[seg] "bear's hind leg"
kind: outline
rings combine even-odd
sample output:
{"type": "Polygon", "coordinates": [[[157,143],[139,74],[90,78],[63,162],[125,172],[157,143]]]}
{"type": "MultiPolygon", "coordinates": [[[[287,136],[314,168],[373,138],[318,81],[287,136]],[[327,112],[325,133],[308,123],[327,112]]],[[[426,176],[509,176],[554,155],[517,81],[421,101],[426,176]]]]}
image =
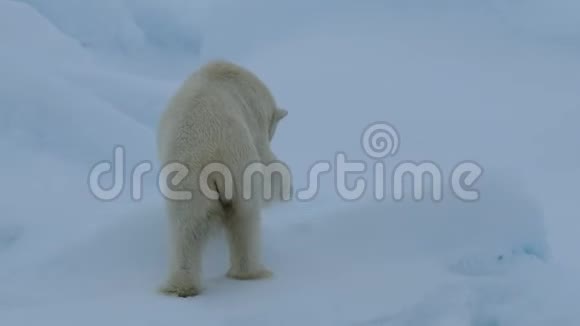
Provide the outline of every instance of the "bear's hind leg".
{"type": "Polygon", "coordinates": [[[171,233],[172,259],[170,267],[170,274],[165,286],[160,290],[165,294],[183,297],[190,297],[199,294],[201,290],[201,275],[202,253],[208,230],[208,224],[207,213],[204,211],[199,211],[200,207],[196,207],[189,201],[187,202],[169,202],[169,214],[171,233]]]}
{"type": "Polygon", "coordinates": [[[270,277],[273,274],[261,264],[260,249],[261,244],[260,225],[260,205],[256,205],[251,201],[240,200],[244,203],[239,203],[227,217],[225,224],[229,244],[230,258],[230,268],[227,274],[229,278],[241,280],[261,279],[270,277]]]}

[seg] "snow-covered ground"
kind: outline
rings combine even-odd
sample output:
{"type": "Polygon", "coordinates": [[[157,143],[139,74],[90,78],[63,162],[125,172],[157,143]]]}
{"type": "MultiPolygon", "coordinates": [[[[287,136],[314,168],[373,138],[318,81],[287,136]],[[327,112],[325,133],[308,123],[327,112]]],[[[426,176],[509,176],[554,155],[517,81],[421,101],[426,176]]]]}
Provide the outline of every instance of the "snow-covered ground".
{"type": "Polygon", "coordinates": [[[573,0],[484,1],[466,0],[315,1],[133,0],[72,1],[0,0],[0,199],[0,325],[163,325],[175,322],[202,325],[366,325],[575,326],[580,324],[579,230],[580,138],[580,5],[573,0]],[[485,171],[476,184],[482,198],[476,202],[462,202],[446,189],[442,202],[373,200],[371,192],[356,202],[339,199],[332,173],[322,176],[318,195],[311,200],[288,203],[266,210],[264,222],[265,262],[275,272],[272,279],[245,283],[224,278],[227,256],[221,237],[213,240],[205,258],[205,290],[202,296],[186,299],[161,296],[156,290],[165,278],[167,237],[163,205],[152,173],[146,176],[142,200],[131,200],[128,173],[123,194],[111,203],[98,200],[89,192],[88,173],[97,162],[111,160],[116,144],[125,147],[127,173],[140,161],[151,161],[156,169],[154,133],[160,111],[182,80],[201,63],[214,58],[229,58],[254,70],[270,86],[280,105],[289,111],[274,140],[274,150],[291,166],[297,190],[306,186],[309,167],[321,160],[333,161],[337,152],[374,165],[361,146],[361,134],[371,122],[386,121],[396,127],[401,140],[398,154],[384,160],[387,171],[403,160],[432,161],[440,165],[445,177],[459,161],[476,161],[485,171]]]}

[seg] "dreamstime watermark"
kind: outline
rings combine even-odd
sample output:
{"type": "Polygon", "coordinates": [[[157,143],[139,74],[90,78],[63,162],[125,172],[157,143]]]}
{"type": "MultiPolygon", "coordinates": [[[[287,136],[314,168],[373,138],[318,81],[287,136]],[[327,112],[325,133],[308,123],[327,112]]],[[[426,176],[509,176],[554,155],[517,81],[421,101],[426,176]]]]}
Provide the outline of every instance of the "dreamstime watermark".
{"type": "MultiPolygon", "coordinates": [[[[163,165],[157,175],[158,189],[163,196],[171,200],[191,200],[195,194],[190,189],[198,189],[203,196],[215,200],[228,200],[233,198],[237,190],[243,199],[251,199],[255,196],[260,196],[267,201],[275,198],[285,201],[295,198],[302,201],[313,200],[320,191],[321,175],[333,172],[335,192],[343,199],[350,201],[362,198],[369,192],[368,179],[372,180],[372,195],[377,200],[384,200],[387,196],[387,188],[394,201],[404,200],[406,194],[411,194],[413,200],[419,201],[429,197],[434,201],[442,201],[446,182],[453,195],[462,201],[477,201],[481,193],[474,186],[483,173],[483,168],[475,162],[467,160],[457,163],[447,174],[434,161],[399,161],[389,172],[385,162],[396,155],[400,146],[399,132],[387,122],[376,122],[366,127],[361,136],[361,147],[370,160],[349,160],[344,152],[337,152],[333,161],[316,161],[308,170],[306,187],[293,192],[291,171],[284,163],[275,161],[268,164],[254,162],[244,167],[230,167],[221,162],[213,162],[204,166],[194,173],[182,162],[173,162],[163,165]],[[353,186],[348,186],[347,177],[358,173],[353,186]],[[370,177],[360,175],[370,172],[370,177]]],[[[114,148],[112,161],[101,161],[94,165],[89,174],[88,182],[91,193],[100,200],[110,201],[119,197],[126,188],[126,155],[124,147],[118,146],[114,148]],[[101,177],[106,174],[112,174],[112,185],[106,189],[100,184],[101,177]]],[[[140,200],[143,196],[143,177],[154,169],[151,161],[142,161],[135,165],[128,176],[132,200],[140,200]]]]}

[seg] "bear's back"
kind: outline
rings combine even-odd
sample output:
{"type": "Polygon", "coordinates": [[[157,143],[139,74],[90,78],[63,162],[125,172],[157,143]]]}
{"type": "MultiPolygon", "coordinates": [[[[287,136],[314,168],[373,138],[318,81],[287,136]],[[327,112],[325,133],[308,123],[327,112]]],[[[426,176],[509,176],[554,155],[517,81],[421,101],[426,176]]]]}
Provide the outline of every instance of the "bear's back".
{"type": "Polygon", "coordinates": [[[207,64],[191,75],[172,98],[161,119],[158,138],[159,155],[162,162],[177,161],[185,161],[199,166],[216,161],[225,161],[242,148],[247,151],[255,151],[256,134],[266,133],[263,126],[267,124],[268,114],[263,109],[264,95],[266,104],[272,97],[263,84],[250,72],[236,65],[221,61],[207,64]],[[266,89],[266,96],[261,88],[266,89]]]}
{"type": "Polygon", "coordinates": [[[273,96],[265,84],[252,72],[238,65],[225,61],[213,61],[203,66],[198,72],[197,77],[203,80],[205,85],[210,85],[215,91],[221,91],[223,97],[232,97],[235,102],[243,105],[239,106],[232,106],[236,109],[242,109],[242,113],[246,120],[256,120],[259,125],[254,127],[262,127],[268,124],[275,110],[276,106],[273,96]]]}

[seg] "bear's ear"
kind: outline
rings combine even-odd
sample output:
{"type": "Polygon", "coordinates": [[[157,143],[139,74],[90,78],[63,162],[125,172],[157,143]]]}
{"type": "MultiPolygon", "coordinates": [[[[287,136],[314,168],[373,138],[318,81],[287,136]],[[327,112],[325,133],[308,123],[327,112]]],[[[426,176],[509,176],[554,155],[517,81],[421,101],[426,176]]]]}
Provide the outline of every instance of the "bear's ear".
{"type": "Polygon", "coordinates": [[[283,119],[283,118],[287,116],[288,112],[287,110],[279,108],[277,108],[275,114],[275,121],[279,121],[283,119]]]}
{"type": "Polygon", "coordinates": [[[271,121],[271,124],[269,130],[269,138],[271,142],[278,124],[280,120],[287,116],[288,113],[289,112],[283,109],[277,108],[276,107],[273,118],[271,121]]]}

